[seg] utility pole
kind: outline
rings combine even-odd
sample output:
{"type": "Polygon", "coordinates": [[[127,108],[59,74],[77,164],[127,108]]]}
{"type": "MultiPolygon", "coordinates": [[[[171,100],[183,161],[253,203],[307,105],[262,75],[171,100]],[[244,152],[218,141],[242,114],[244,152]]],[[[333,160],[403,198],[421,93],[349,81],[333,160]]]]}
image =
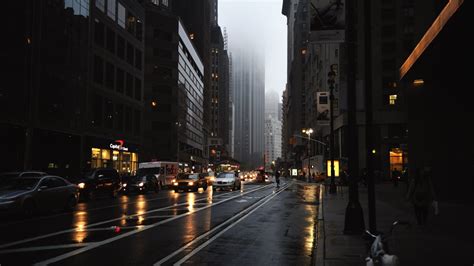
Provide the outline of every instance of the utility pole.
{"type": "Polygon", "coordinates": [[[328,74],[328,82],[330,93],[330,162],[331,160],[330,166],[331,180],[329,192],[331,194],[336,194],[337,190],[335,182],[334,159],[335,148],[334,145],[334,110],[333,106],[334,102],[334,95],[333,93],[336,73],[331,68],[328,74]]]}
{"type": "Polygon", "coordinates": [[[348,146],[349,188],[349,201],[346,210],[345,215],[344,234],[359,234],[364,231],[365,225],[363,211],[359,201],[358,186],[359,166],[358,145],[357,112],[356,73],[355,56],[356,54],[354,40],[355,40],[354,21],[354,1],[348,1],[346,8],[346,19],[347,23],[346,34],[347,64],[347,82],[348,86],[347,91],[348,121],[348,133],[346,138],[348,146]]]}
{"type": "Polygon", "coordinates": [[[371,4],[371,0],[364,0],[364,10],[365,44],[365,100],[366,136],[366,161],[368,185],[368,198],[369,220],[369,227],[372,232],[376,232],[376,219],[375,196],[374,178],[373,153],[375,153],[373,142],[373,130],[372,125],[373,121],[372,106],[372,61],[371,32],[371,4]]]}

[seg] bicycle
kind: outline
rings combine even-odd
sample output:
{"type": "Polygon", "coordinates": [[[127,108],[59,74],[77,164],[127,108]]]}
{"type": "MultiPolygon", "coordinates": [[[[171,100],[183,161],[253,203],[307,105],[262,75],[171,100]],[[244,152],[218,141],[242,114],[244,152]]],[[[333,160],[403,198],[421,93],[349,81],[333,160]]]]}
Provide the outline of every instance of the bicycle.
{"type": "Polygon", "coordinates": [[[390,254],[388,242],[389,239],[392,235],[394,230],[397,225],[410,225],[410,223],[403,221],[395,221],[392,225],[388,234],[384,234],[382,233],[378,234],[374,234],[367,230],[366,229],[365,234],[366,240],[371,240],[369,243],[369,253],[366,259],[366,266],[373,266],[377,265],[384,266],[396,266],[401,265],[398,258],[399,257],[393,254],[390,254]]]}

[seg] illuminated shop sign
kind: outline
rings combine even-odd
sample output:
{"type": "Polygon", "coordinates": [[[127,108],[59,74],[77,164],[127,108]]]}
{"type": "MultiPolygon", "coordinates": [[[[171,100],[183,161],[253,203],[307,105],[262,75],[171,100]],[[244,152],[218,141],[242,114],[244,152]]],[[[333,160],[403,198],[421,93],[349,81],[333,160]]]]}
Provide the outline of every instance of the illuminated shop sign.
{"type": "Polygon", "coordinates": [[[123,140],[116,140],[115,142],[110,144],[109,147],[112,149],[122,151],[127,151],[129,150],[128,147],[123,146],[124,142],[123,140]]]}

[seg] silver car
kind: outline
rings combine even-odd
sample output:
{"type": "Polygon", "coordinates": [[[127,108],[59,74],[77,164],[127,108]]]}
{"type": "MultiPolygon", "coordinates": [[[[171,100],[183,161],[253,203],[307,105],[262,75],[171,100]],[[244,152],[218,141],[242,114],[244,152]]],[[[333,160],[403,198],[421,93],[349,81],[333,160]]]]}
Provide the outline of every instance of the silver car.
{"type": "Polygon", "coordinates": [[[223,188],[236,190],[241,188],[241,179],[232,172],[225,172],[218,174],[218,175],[213,183],[213,189],[214,191],[219,188],[219,189],[223,189],[223,188]]]}
{"type": "Polygon", "coordinates": [[[47,175],[48,176],[26,177],[21,177],[12,179],[6,184],[0,188],[0,213],[21,213],[27,216],[32,215],[37,212],[61,209],[67,210],[71,210],[76,206],[78,197],[78,187],[66,180],[60,177],[47,175]]]}

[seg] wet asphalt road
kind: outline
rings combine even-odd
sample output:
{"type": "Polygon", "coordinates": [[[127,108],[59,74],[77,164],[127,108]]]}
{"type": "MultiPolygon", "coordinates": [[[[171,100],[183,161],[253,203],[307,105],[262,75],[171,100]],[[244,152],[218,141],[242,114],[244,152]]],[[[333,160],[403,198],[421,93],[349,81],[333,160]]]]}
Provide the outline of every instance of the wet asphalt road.
{"type": "Polygon", "coordinates": [[[80,203],[75,211],[70,213],[51,213],[28,219],[23,219],[16,217],[3,217],[0,221],[0,265],[30,265],[36,263],[40,265],[170,265],[174,264],[201,265],[237,265],[245,263],[251,265],[310,265],[314,245],[314,239],[317,217],[317,202],[319,189],[315,186],[306,186],[286,179],[278,189],[273,183],[261,184],[244,184],[240,191],[221,191],[213,192],[210,188],[206,191],[177,193],[168,190],[142,195],[120,196],[116,199],[99,199],[86,203],[80,203]]]}

